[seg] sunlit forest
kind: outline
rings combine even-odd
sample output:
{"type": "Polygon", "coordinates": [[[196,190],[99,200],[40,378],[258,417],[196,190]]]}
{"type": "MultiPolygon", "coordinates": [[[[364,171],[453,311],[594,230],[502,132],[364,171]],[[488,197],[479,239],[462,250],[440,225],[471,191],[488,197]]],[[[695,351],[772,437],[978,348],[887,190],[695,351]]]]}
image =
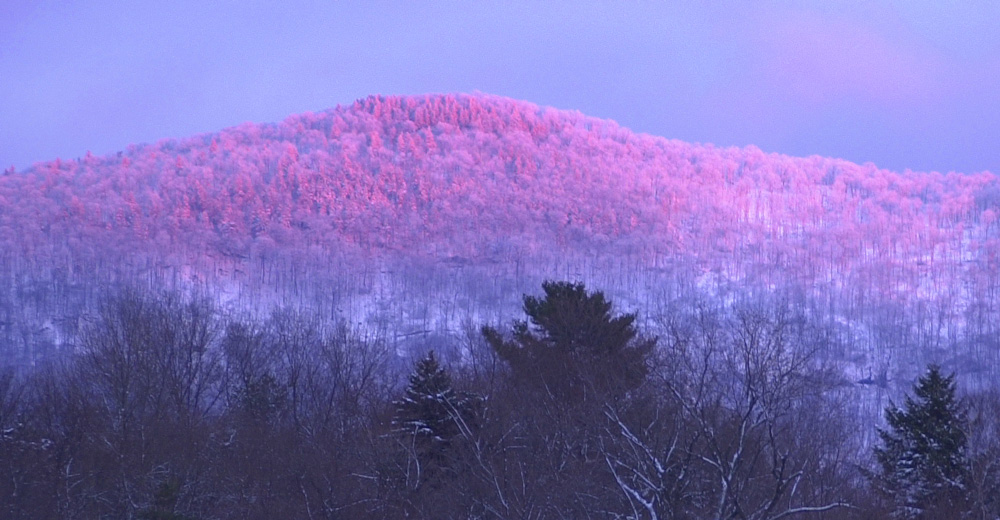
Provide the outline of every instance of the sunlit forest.
{"type": "MultiPolygon", "coordinates": [[[[679,282],[723,293],[733,286],[795,292],[820,313],[857,331],[860,351],[884,353],[892,348],[927,347],[961,365],[962,372],[980,371],[996,337],[1000,193],[993,174],[898,172],[821,157],[795,158],[744,148],[721,149],[633,133],[610,122],[487,95],[442,95],[419,97],[373,97],[321,113],[296,115],[279,124],[248,124],[212,134],[135,146],[113,156],[51,161],[0,177],[0,231],[4,245],[1,269],[12,282],[5,301],[36,300],[41,307],[91,299],[80,287],[121,280],[173,287],[208,287],[234,300],[321,300],[355,318],[371,312],[371,303],[354,301],[359,294],[385,290],[398,297],[446,286],[452,300],[512,280],[535,277],[515,290],[497,289],[513,304],[518,295],[548,276],[596,281],[610,292],[653,302],[679,282]],[[415,281],[409,270],[429,273],[415,281]]],[[[9,344],[14,341],[8,318],[5,329],[9,344]]]]}

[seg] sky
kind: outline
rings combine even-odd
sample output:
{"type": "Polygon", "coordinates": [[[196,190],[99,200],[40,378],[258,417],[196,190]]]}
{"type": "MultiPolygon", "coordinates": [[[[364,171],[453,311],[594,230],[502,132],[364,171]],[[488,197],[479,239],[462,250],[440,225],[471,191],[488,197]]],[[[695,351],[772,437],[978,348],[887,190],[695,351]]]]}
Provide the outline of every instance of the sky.
{"type": "Polygon", "coordinates": [[[721,146],[755,145],[765,151],[799,156],[824,155],[896,170],[1000,172],[1000,2],[993,0],[768,1],[684,2],[622,1],[387,2],[371,1],[124,1],[0,0],[0,167],[23,169],[38,161],[113,153],[132,144],[215,131],[244,122],[275,122],[295,113],[322,110],[374,94],[413,94],[480,91],[610,119],[637,132],[721,146]]]}

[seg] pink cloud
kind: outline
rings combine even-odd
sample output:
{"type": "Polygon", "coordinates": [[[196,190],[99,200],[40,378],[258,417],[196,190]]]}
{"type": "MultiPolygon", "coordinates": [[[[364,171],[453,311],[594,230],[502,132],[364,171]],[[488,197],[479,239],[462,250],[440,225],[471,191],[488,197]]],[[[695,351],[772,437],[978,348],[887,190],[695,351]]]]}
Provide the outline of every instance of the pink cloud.
{"type": "Polygon", "coordinates": [[[930,49],[918,42],[877,31],[860,20],[844,20],[802,11],[787,11],[772,17],[771,23],[757,25],[757,33],[750,39],[760,45],[761,56],[756,73],[764,76],[768,82],[807,103],[820,105],[845,100],[859,100],[904,107],[922,103],[934,98],[945,86],[946,73],[944,62],[930,49]]]}

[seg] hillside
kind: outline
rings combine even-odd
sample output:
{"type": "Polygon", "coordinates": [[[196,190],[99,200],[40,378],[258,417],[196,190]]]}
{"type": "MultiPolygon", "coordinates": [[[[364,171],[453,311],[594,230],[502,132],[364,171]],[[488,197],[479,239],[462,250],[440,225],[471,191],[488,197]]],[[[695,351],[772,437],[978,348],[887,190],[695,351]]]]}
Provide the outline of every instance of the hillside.
{"type": "Polygon", "coordinates": [[[892,172],[823,157],[797,158],[764,153],[754,147],[721,149],[632,133],[614,123],[497,97],[495,96],[372,97],[320,113],[295,115],[278,124],[246,124],[211,134],[134,146],[113,156],[50,161],[0,179],[1,239],[29,257],[39,257],[68,244],[71,253],[86,252],[93,242],[128,252],[154,247],[169,252],[181,244],[199,252],[245,255],[255,251],[351,245],[369,253],[404,250],[409,254],[480,256],[535,253],[554,244],[564,248],[627,241],[631,251],[645,255],[691,253],[703,258],[713,251],[754,261],[807,255],[838,262],[873,259],[906,263],[916,257],[977,255],[994,246],[990,230],[1000,206],[1000,195],[993,175],[892,172]]]}
{"type": "MultiPolygon", "coordinates": [[[[157,279],[213,281],[223,271],[232,283],[279,286],[337,277],[337,272],[388,262],[506,270],[525,277],[580,272],[587,279],[600,269],[604,287],[626,278],[630,289],[664,284],[661,277],[720,288],[737,285],[796,291],[835,321],[876,319],[890,324],[905,314],[908,323],[886,333],[869,323],[866,342],[909,340],[943,346],[977,342],[993,333],[1000,309],[1000,187],[994,174],[894,172],[824,157],[795,158],[748,148],[718,148],[634,133],[612,122],[489,95],[431,95],[408,97],[372,97],[322,112],[295,115],[278,124],[246,124],[216,133],[133,146],[115,155],[46,162],[0,177],[0,260],[13,281],[26,269],[38,278],[76,284],[113,270],[115,279],[128,278],[130,270],[155,271],[157,279]],[[587,271],[572,266],[600,265],[587,271]]],[[[376,281],[361,282],[369,292],[376,281]]]]}

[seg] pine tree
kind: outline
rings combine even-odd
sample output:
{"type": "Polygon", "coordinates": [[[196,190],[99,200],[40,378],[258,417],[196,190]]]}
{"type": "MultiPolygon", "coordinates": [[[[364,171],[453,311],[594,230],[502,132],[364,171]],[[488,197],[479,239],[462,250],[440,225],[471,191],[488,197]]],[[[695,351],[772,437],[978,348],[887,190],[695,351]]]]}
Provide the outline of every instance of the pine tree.
{"type": "Polygon", "coordinates": [[[544,298],[525,295],[524,310],[530,321],[515,321],[511,340],[507,340],[495,329],[484,326],[482,333],[487,341],[502,359],[510,365],[513,375],[523,382],[539,385],[547,395],[561,401],[583,401],[591,398],[604,399],[620,397],[643,381],[647,373],[646,361],[656,341],[639,339],[634,314],[613,315],[613,304],[600,291],[589,293],[582,283],[543,282],[544,298]]]}
{"type": "Polygon", "coordinates": [[[875,455],[882,473],[875,477],[876,485],[893,501],[895,518],[917,518],[930,511],[947,511],[954,515],[963,510],[967,493],[966,420],[963,408],[956,396],[954,375],[944,376],[937,365],[931,365],[914,388],[915,397],[906,396],[903,410],[891,405],[886,410],[886,419],[890,429],[878,431],[883,446],[875,448],[875,455]]]}

